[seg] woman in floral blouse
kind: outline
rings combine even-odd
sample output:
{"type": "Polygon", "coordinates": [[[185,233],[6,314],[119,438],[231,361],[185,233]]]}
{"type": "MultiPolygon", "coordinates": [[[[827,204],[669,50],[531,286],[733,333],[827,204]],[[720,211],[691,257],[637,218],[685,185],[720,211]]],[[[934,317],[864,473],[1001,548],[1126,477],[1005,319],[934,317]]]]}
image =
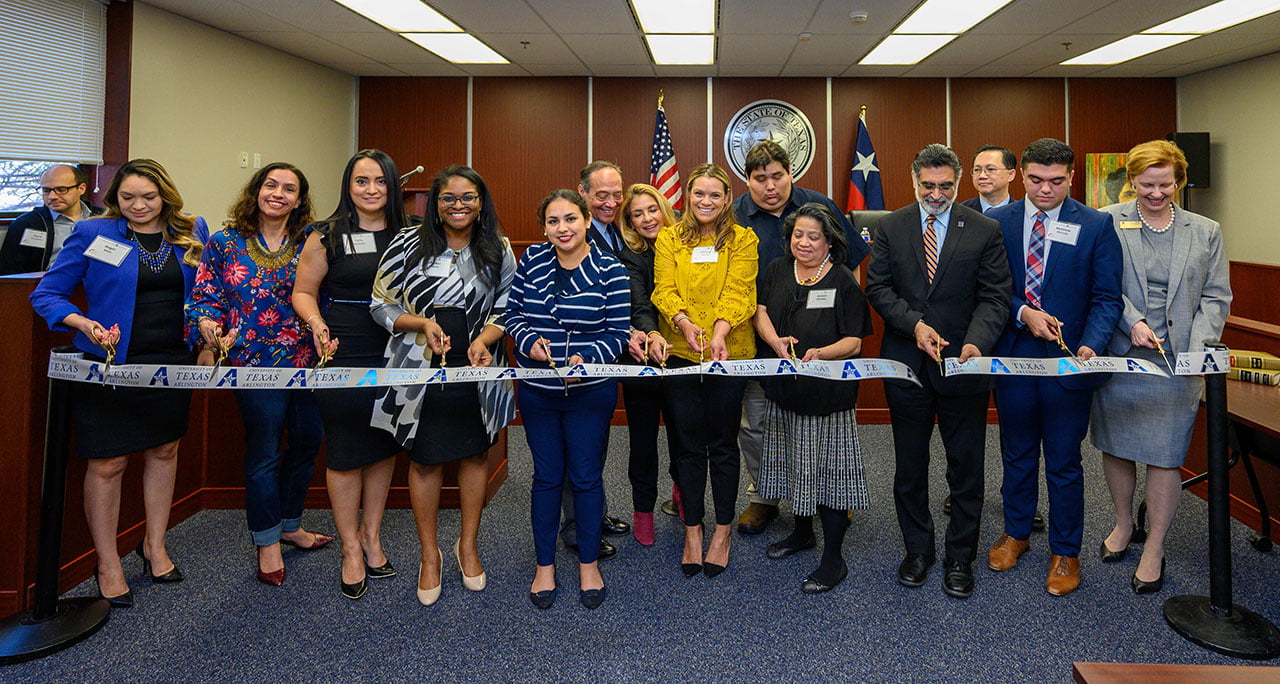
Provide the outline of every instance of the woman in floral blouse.
{"type": "MultiPolygon", "coordinates": [[[[204,251],[187,311],[190,339],[225,351],[226,363],[234,366],[263,367],[310,367],[316,355],[292,309],[291,300],[299,254],[312,213],[308,182],[302,172],[290,164],[276,162],[255,173],[232,208],[223,230],[212,236],[204,251]]],[[[280,389],[236,389],[235,394],[245,428],[246,452],[244,461],[247,521],[257,552],[258,580],[278,587],[286,578],[280,543],[306,550],[320,549],[333,540],[331,536],[302,530],[300,522],[306,493],[323,436],[322,422],[312,392],[280,389]],[[289,438],[287,447],[281,455],[279,444],[287,425],[289,438]]]]}

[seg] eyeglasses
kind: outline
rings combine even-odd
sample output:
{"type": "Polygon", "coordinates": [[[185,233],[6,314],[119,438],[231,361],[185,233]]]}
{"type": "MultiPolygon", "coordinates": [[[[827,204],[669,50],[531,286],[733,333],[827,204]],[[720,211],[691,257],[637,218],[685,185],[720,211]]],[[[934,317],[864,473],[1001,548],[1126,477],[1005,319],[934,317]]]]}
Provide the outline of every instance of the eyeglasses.
{"type": "Polygon", "coordinates": [[[939,184],[926,181],[919,181],[918,183],[919,187],[929,192],[939,190],[945,193],[949,193],[955,189],[955,182],[946,182],[939,184]]]}
{"type": "Polygon", "coordinates": [[[42,186],[39,189],[42,197],[51,193],[58,195],[64,195],[76,188],[80,185],[74,185],[72,186],[56,186],[52,187],[42,186]]]}
{"type": "Polygon", "coordinates": [[[993,166],[977,166],[972,169],[973,176],[979,176],[984,174],[988,175],[992,175],[999,171],[1011,170],[1010,168],[993,166]]]}
{"type": "Polygon", "coordinates": [[[465,205],[469,205],[473,204],[479,199],[479,195],[474,193],[467,193],[460,196],[449,194],[440,195],[438,198],[439,203],[448,206],[459,202],[465,205]]]}

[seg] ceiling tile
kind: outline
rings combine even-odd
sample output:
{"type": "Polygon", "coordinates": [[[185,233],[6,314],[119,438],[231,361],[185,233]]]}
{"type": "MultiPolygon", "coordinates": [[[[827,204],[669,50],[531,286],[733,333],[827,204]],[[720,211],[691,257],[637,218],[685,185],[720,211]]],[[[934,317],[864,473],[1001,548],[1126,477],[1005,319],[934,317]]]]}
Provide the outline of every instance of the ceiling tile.
{"type": "Polygon", "coordinates": [[[273,31],[296,30],[294,25],[232,0],[149,0],[148,4],[161,9],[225,31],[273,31]]]}
{"type": "Polygon", "coordinates": [[[806,29],[815,33],[854,34],[866,34],[880,36],[887,34],[913,11],[921,0],[884,0],[876,2],[864,2],[852,3],[847,0],[824,0],[806,29]],[[851,21],[850,14],[852,10],[865,10],[868,14],[868,20],[861,24],[856,24],[851,21]]]}
{"type": "Polygon", "coordinates": [[[347,63],[364,61],[364,57],[335,43],[320,38],[312,34],[297,32],[250,32],[236,33],[241,37],[306,59],[324,64],[342,62],[347,63]]]}
{"type": "Polygon", "coordinates": [[[416,61],[420,59],[440,60],[439,57],[401,36],[385,31],[376,32],[342,33],[325,32],[313,34],[324,40],[369,58],[383,63],[416,61]]]}
{"type": "Polygon", "coordinates": [[[554,30],[523,0],[509,1],[500,3],[500,11],[495,11],[496,2],[478,2],[474,0],[428,0],[428,3],[468,32],[505,33],[518,33],[527,32],[545,33],[554,30]]]}
{"type": "Polygon", "coordinates": [[[719,10],[720,16],[719,31],[722,35],[771,33],[776,34],[796,34],[805,30],[822,0],[785,0],[762,3],[758,0],[719,0],[719,10]]]}
{"type": "Polygon", "coordinates": [[[717,60],[720,65],[780,65],[785,63],[791,55],[798,41],[794,34],[735,34],[721,36],[718,41],[717,60]]]}
{"type": "Polygon", "coordinates": [[[387,65],[410,76],[466,76],[467,72],[448,62],[440,61],[436,63],[394,63],[387,65]]]}
{"type": "Polygon", "coordinates": [[[327,66],[349,74],[365,76],[407,76],[405,72],[387,65],[372,61],[366,61],[354,63],[332,63],[327,66]]]}
{"type": "MultiPolygon", "coordinates": [[[[524,68],[533,76],[588,76],[597,75],[580,62],[576,62],[571,64],[527,64],[524,68]]],[[[651,75],[651,71],[650,73],[641,75],[651,75]]]]}
{"type": "Polygon", "coordinates": [[[643,41],[637,33],[625,34],[585,34],[579,35],[571,34],[567,36],[569,48],[586,64],[616,65],[621,64],[640,65],[652,64],[643,41]]]}
{"type": "MultiPolygon", "coordinates": [[[[586,2],[579,0],[527,0],[528,5],[553,29],[563,34],[622,33],[638,32],[638,28],[626,0],[590,0],[586,2]]],[[[483,3],[489,5],[494,3],[483,3]]]]}
{"type": "Polygon", "coordinates": [[[524,34],[494,33],[482,33],[475,36],[511,61],[528,65],[570,64],[579,62],[578,58],[562,39],[560,35],[552,33],[524,34]]]}

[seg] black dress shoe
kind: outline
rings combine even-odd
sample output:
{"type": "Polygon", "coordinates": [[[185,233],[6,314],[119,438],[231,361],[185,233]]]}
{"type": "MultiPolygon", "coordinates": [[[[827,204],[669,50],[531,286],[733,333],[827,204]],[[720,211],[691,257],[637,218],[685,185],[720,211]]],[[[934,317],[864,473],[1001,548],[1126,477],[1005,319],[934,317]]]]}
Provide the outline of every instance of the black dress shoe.
{"type": "MultiPolygon", "coordinates": [[[[607,541],[602,539],[600,545],[598,556],[598,560],[606,560],[614,557],[617,553],[617,547],[607,541]]],[[[565,547],[575,552],[579,549],[577,543],[566,543],[565,547]]]]}
{"type": "Polygon", "coordinates": [[[593,609],[597,608],[603,603],[607,596],[607,587],[603,587],[599,589],[580,590],[580,601],[583,606],[589,609],[593,609]]]}
{"type": "Polygon", "coordinates": [[[690,578],[699,574],[702,572],[702,564],[698,563],[681,563],[681,569],[686,578],[690,578]]]}
{"type": "Polygon", "coordinates": [[[557,588],[551,588],[553,589],[536,592],[530,592],[529,597],[533,605],[539,609],[548,609],[554,604],[557,592],[557,588]]]}
{"type": "Polygon", "coordinates": [[[1108,548],[1104,539],[1100,545],[1099,551],[1102,562],[1113,563],[1122,561],[1127,556],[1128,546],[1118,551],[1114,551],[1108,548]]]}
{"type": "Polygon", "coordinates": [[[396,576],[397,572],[388,560],[380,566],[374,567],[365,562],[367,577],[373,579],[387,578],[396,576]]]}
{"type": "Polygon", "coordinates": [[[1135,594],[1149,594],[1158,592],[1162,589],[1165,575],[1165,559],[1162,557],[1160,575],[1156,580],[1148,582],[1138,578],[1136,570],[1132,578],[1131,586],[1135,594]]]}
{"type": "Polygon", "coordinates": [[[631,531],[631,525],[624,521],[605,515],[602,519],[602,533],[610,536],[625,535],[631,531]]]}
{"type": "Polygon", "coordinates": [[[174,583],[182,581],[185,578],[175,565],[171,570],[161,575],[152,575],[150,561],[145,557],[143,546],[145,540],[140,540],[135,552],[143,562],[144,571],[151,579],[155,583],[174,583]]]}
{"type": "Polygon", "coordinates": [[[790,536],[768,547],[766,554],[768,559],[782,559],[801,551],[811,549],[816,546],[816,539],[811,536],[804,540],[796,540],[790,536]]]}
{"type": "Polygon", "coordinates": [[[100,587],[100,581],[98,575],[98,570],[95,565],[94,575],[95,583],[99,585],[98,597],[107,601],[112,608],[131,608],[134,604],[132,591],[128,590],[122,594],[110,597],[102,595],[100,587]]]}
{"type": "Polygon", "coordinates": [[[927,579],[928,568],[934,564],[936,558],[932,555],[911,554],[908,553],[898,567],[898,581],[903,585],[909,587],[921,587],[927,579]]]}
{"type": "Polygon", "coordinates": [[[836,586],[847,577],[848,573],[847,564],[842,562],[835,580],[830,584],[826,584],[818,580],[812,575],[807,577],[802,581],[801,588],[802,592],[808,594],[814,594],[827,592],[836,586]]]}
{"type": "Polygon", "coordinates": [[[1033,519],[1031,525],[1031,530],[1034,532],[1041,532],[1045,531],[1047,527],[1046,522],[1042,514],[1038,511],[1033,515],[1033,519]]]}
{"type": "Polygon", "coordinates": [[[350,584],[340,581],[342,595],[353,600],[361,598],[367,590],[368,584],[368,574],[366,577],[361,579],[359,582],[350,584]]]}
{"type": "Polygon", "coordinates": [[[726,566],[707,562],[703,564],[703,573],[706,577],[711,578],[715,577],[725,571],[726,566]]]}
{"type": "Polygon", "coordinates": [[[943,590],[947,595],[957,598],[965,599],[971,596],[974,588],[974,578],[970,564],[947,558],[944,562],[945,575],[943,581],[943,590]]]}

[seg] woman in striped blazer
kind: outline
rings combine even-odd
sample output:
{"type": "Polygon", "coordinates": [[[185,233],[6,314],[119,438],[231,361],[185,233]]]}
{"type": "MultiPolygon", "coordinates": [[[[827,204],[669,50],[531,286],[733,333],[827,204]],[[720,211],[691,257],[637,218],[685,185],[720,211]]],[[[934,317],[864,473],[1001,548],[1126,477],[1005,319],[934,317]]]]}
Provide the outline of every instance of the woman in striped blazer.
{"type": "MultiPolygon", "coordinates": [[[[507,334],[514,340],[516,363],[522,367],[560,367],[583,363],[613,363],[626,348],[630,312],[628,271],[615,257],[591,247],[586,238],[590,220],[587,204],[578,193],[562,188],[545,197],[537,212],[549,242],[530,246],[520,258],[506,311],[507,334]]],[[[616,402],[617,380],[600,378],[570,379],[522,379],[517,400],[534,464],[530,513],[538,565],[530,592],[530,599],[538,608],[550,608],[556,596],[554,565],[562,485],[566,477],[570,483],[578,519],[577,536],[580,565],[580,600],[587,608],[597,608],[607,595],[598,567],[603,501],[602,468],[610,419],[616,402]]]]}

